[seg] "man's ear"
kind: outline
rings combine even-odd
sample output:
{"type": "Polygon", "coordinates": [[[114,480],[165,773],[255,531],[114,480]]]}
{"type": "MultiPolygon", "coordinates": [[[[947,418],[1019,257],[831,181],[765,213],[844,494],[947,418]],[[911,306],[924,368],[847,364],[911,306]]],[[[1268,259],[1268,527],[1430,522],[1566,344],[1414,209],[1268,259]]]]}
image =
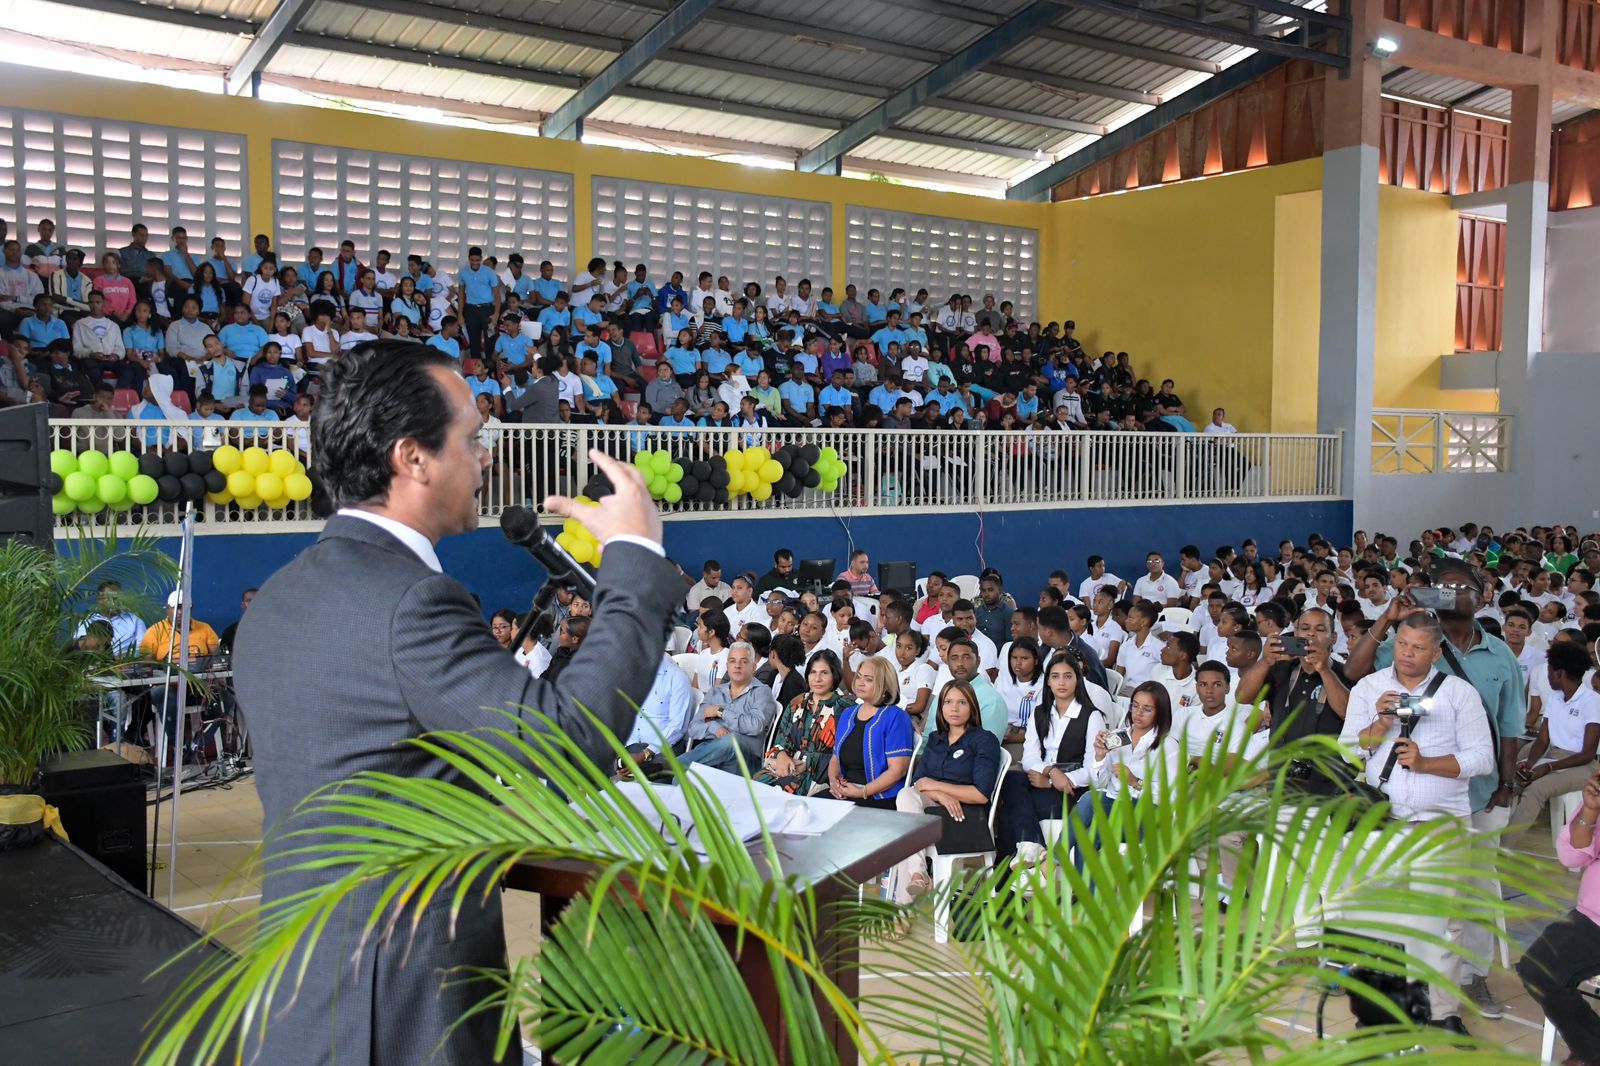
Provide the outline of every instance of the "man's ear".
{"type": "Polygon", "coordinates": [[[431,469],[430,458],[425,448],[414,438],[406,437],[395,442],[390,453],[391,471],[394,478],[402,478],[422,484],[427,484],[431,469]]]}

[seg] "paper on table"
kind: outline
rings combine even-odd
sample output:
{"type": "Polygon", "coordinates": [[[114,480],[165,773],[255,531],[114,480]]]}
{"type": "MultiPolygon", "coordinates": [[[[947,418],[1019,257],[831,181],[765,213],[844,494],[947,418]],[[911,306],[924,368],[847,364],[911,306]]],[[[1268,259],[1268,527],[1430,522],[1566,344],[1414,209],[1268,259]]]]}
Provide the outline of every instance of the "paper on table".
{"type": "MultiPolygon", "coordinates": [[[[826,831],[845,817],[856,805],[831,798],[795,796],[775,787],[698,764],[691,764],[687,771],[695,775],[697,783],[709,791],[726,812],[729,828],[742,842],[757,838],[764,823],[770,833],[813,835],[826,831]]],[[[616,786],[621,795],[659,831],[664,833],[667,818],[685,830],[690,846],[699,854],[706,853],[682,787],[669,784],[653,784],[650,790],[665,812],[665,819],[639,782],[621,782],[616,786]]],[[[632,851],[622,839],[614,839],[612,845],[624,851],[632,851]]]]}

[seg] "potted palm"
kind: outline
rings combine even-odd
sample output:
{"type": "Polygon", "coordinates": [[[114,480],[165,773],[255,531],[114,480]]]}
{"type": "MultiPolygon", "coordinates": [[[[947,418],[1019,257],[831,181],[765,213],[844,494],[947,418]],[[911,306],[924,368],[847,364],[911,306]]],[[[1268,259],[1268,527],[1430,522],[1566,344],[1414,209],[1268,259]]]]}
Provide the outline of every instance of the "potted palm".
{"type": "MultiPolygon", "coordinates": [[[[1132,1063],[1283,1061],[1351,1064],[1427,1046],[1430,1061],[1525,1061],[1483,1042],[1415,1025],[1394,1008],[1391,1021],[1304,1047],[1262,1017],[1287,1000],[1334,990],[1373,991],[1356,964],[1373,974],[1427,980],[1431,971],[1407,952],[1365,940],[1399,940],[1423,913],[1492,925],[1528,909],[1473,890],[1442,896],[1414,891],[1418,882],[1453,883],[1496,861],[1509,894],[1548,903],[1539,862],[1501,850],[1496,840],[1448,825],[1417,833],[1358,800],[1318,801],[1295,793],[1285,780],[1290,761],[1336,758],[1339,748],[1326,738],[1308,738],[1247,759],[1202,765],[1183,785],[1181,801],[1159,806],[1117,800],[1107,831],[1137,844],[1090,853],[1081,874],[1062,856],[1024,899],[983,874],[968,910],[977,936],[936,952],[923,933],[864,954],[860,999],[854,1001],[826,979],[813,895],[801,883],[762,877],[750,849],[718,826],[715,800],[691,781],[684,786],[700,827],[701,859],[684,838],[642,814],[563,737],[507,731],[497,735],[443,734],[420,740],[476,787],[371,774],[328,788],[307,803],[342,824],[302,832],[294,861],[338,874],[323,887],[264,909],[244,951],[198,968],[155,1021],[140,1061],[156,1066],[229,1060],[270,1024],[273,998],[292,995],[301,958],[358,886],[387,882],[381,910],[364,916],[357,948],[383,936],[405,936],[407,914],[454,895],[454,874],[500,871],[525,858],[583,859],[598,870],[591,894],[569,906],[545,937],[539,955],[492,975],[497,992],[476,1009],[498,1016],[505,1045],[523,1031],[559,1062],[778,1062],[716,925],[732,926],[745,951],[765,952],[779,989],[790,1062],[827,1065],[840,1061],[821,1021],[822,1003],[848,1027],[860,1057],[869,1062],[1132,1063]],[[1192,871],[1191,857],[1211,854],[1233,832],[1254,835],[1271,862],[1242,854],[1227,908],[1192,871]],[[1329,909],[1340,912],[1339,933],[1323,933],[1318,918],[1329,909]]],[[[894,905],[849,894],[834,922],[866,939],[881,937],[901,916],[894,905]]],[[[777,871],[783,864],[772,839],[753,848],[777,871]]]]}
{"type": "Polygon", "coordinates": [[[84,535],[58,554],[14,539],[0,545],[0,851],[37,842],[45,832],[46,805],[34,792],[42,759],[52,754],[88,747],[93,730],[84,702],[94,694],[94,679],[115,671],[129,656],[100,635],[100,627],[90,625],[103,610],[96,590],[108,581],[121,584],[124,608],[137,613],[151,601],[150,593],[163,581],[169,586],[177,569],[170,558],[159,550],[153,537],[137,536],[125,542],[94,539],[84,535]]]}

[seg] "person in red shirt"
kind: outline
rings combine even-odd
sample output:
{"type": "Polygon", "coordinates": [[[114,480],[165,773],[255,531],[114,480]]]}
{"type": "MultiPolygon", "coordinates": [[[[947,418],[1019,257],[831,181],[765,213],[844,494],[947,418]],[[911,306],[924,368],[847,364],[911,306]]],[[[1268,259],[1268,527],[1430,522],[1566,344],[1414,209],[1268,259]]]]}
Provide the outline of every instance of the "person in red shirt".
{"type": "Polygon", "coordinates": [[[924,599],[917,605],[913,620],[915,625],[919,627],[931,617],[940,613],[941,609],[939,605],[939,591],[948,580],[946,575],[939,571],[933,571],[927,579],[927,591],[924,599]]]}
{"type": "Polygon", "coordinates": [[[114,252],[107,252],[102,258],[101,263],[104,273],[93,281],[91,288],[105,297],[104,310],[106,315],[123,326],[130,324],[133,309],[137,301],[137,291],[133,281],[122,274],[120,256],[114,252]]]}

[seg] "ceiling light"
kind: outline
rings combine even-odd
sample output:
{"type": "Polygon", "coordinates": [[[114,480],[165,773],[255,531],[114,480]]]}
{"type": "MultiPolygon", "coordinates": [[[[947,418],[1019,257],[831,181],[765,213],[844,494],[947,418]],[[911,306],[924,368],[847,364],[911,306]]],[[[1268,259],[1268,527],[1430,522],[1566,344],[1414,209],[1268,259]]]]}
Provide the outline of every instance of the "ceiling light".
{"type": "Polygon", "coordinates": [[[1370,51],[1376,57],[1381,59],[1394,55],[1400,48],[1399,42],[1390,37],[1381,36],[1370,43],[1370,51]]]}

